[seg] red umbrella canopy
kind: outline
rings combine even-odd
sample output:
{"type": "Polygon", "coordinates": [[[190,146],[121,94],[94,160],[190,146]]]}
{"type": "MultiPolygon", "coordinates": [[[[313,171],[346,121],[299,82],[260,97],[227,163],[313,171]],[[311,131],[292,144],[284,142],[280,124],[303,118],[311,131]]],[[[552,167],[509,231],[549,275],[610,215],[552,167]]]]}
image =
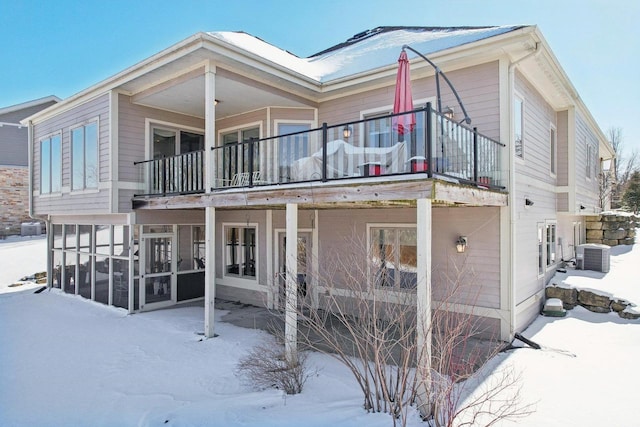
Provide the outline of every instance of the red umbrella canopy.
{"type": "MultiPolygon", "coordinates": [[[[395,96],[393,113],[396,114],[414,110],[413,104],[409,64],[406,52],[403,49],[398,60],[399,65],[397,74],[395,96]]],[[[398,132],[399,135],[403,135],[414,130],[416,122],[415,113],[396,116],[394,116],[392,121],[394,130],[398,132]]]]}

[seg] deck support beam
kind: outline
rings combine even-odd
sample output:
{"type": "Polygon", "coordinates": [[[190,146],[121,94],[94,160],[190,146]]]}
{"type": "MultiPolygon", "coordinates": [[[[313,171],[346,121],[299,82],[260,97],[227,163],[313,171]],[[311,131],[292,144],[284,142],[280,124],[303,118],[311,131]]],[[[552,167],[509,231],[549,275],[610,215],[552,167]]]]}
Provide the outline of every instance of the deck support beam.
{"type": "Polygon", "coordinates": [[[215,207],[205,207],[205,231],[206,235],[205,260],[205,306],[204,333],[206,338],[211,338],[215,336],[214,329],[214,323],[215,283],[215,261],[216,257],[215,250],[215,207]]]}
{"type": "Polygon", "coordinates": [[[289,363],[295,364],[297,360],[297,270],[298,261],[297,259],[298,225],[298,204],[286,203],[286,246],[285,250],[286,254],[286,273],[285,334],[285,355],[289,363]]]}
{"type": "Polygon", "coordinates": [[[417,394],[419,409],[423,416],[428,415],[429,407],[428,400],[430,385],[431,353],[431,320],[431,289],[432,285],[431,280],[432,217],[432,203],[430,199],[417,199],[417,215],[416,222],[417,234],[416,238],[417,248],[417,329],[416,333],[417,339],[417,347],[418,387],[417,394]]]}

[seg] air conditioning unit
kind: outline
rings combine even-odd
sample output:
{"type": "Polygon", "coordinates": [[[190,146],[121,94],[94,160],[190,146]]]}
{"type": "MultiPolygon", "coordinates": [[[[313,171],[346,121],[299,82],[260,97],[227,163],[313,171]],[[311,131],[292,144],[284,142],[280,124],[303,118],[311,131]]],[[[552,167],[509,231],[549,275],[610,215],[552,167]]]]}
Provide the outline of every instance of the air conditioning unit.
{"type": "Polygon", "coordinates": [[[576,266],[578,269],[589,270],[604,272],[609,272],[610,266],[610,246],[599,244],[583,244],[576,247],[576,266]]]}

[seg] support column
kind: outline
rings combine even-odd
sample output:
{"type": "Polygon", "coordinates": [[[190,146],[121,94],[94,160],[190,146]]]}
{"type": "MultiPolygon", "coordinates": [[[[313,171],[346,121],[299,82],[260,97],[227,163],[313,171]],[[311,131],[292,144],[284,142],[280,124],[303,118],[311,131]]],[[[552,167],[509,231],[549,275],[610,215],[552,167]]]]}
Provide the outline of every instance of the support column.
{"type": "Polygon", "coordinates": [[[429,415],[424,411],[428,411],[428,391],[430,387],[431,352],[431,293],[431,270],[432,226],[432,203],[430,199],[417,199],[417,313],[417,362],[419,378],[417,396],[420,410],[423,415],[429,415]]]}
{"type": "Polygon", "coordinates": [[[205,74],[205,146],[204,159],[205,163],[204,168],[205,175],[204,180],[205,192],[211,192],[211,188],[215,186],[215,151],[212,151],[216,144],[215,129],[215,76],[216,68],[213,62],[209,62],[206,67],[205,74]]]}
{"type": "Polygon", "coordinates": [[[288,361],[292,363],[297,360],[297,269],[298,214],[298,208],[297,204],[286,204],[286,211],[286,281],[285,327],[285,354],[288,361]]]}
{"type": "Polygon", "coordinates": [[[214,331],[214,312],[215,290],[215,227],[216,223],[215,218],[215,208],[210,206],[205,208],[205,229],[206,237],[205,260],[205,306],[204,333],[206,338],[211,338],[215,336],[214,331]]]}

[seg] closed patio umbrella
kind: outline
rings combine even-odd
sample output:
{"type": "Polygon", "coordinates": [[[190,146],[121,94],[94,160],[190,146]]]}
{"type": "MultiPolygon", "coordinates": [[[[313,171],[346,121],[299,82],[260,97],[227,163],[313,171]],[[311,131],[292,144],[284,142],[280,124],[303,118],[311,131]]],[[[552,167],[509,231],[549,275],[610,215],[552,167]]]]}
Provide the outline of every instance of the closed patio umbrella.
{"type": "MultiPolygon", "coordinates": [[[[413,103],[410,76],[409,61],[406,53],[403,49],[398,60],[399,65],[397,75],[393,113],[396,114],[414,110],[413,103]]],[[[416,118],[414,113],[410,114],[405,114],[393,117],[392,120],[393,129],[398,132],[400,142],[404,140],[404,135],[413,131],[416,123],[416,118]]]]}

